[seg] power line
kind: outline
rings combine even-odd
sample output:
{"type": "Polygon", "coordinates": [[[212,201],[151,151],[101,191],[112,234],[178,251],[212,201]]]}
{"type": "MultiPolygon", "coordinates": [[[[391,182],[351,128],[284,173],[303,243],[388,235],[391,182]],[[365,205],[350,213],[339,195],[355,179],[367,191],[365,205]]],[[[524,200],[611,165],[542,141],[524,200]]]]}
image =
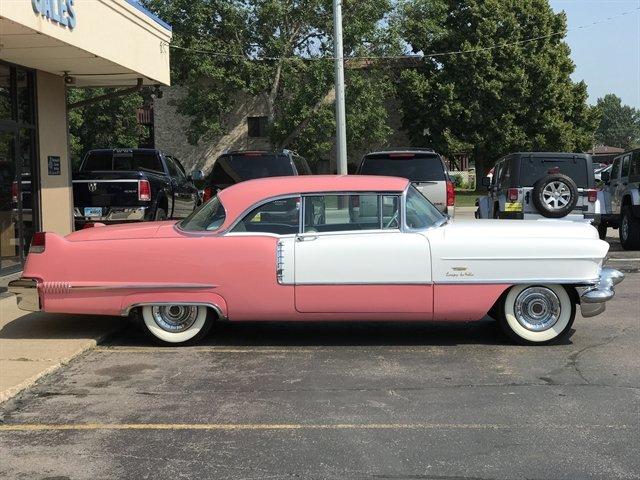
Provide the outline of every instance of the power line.
{"type": "MultiPolygon", "coordinates": [[[[491,46],[426,54],[381,55],[351,56],[344,57],[344,60],[378,60],[421,59],[436,58],[446,56],[457,55],[487,51],[534,42],[545,39],[561,36],[565,36],[566,34],[610,22],[619,18],[633,14],[640,11],[640,7],[627,11],[586,24],[562,31],[554,32],[549,34],[531,37],[516,41],[499,43],[491,46]]],[[[261,62],[276,61],[333,61],[338,59],[334,56],[303,57],[299,56],[285,57],[263,56],[252,57],[242,54],[233,54],[202,49],[173,45],[162,41],[161,46],[167,46],[172,49],[204,54],[222,58],[261,62]]]]}

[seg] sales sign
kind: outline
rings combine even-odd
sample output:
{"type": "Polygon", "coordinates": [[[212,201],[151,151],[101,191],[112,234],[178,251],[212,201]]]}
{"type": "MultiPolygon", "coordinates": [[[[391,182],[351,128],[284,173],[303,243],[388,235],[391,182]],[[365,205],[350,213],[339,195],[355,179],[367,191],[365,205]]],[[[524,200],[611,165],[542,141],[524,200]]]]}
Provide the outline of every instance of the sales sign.
{"type": "Polygon", "coordinates": [[[32,5],[34,12],[55,22],[64,27],[71,29],[75,28],[77,19],[74,4],[74,0],[32,0],[32,5]]]}

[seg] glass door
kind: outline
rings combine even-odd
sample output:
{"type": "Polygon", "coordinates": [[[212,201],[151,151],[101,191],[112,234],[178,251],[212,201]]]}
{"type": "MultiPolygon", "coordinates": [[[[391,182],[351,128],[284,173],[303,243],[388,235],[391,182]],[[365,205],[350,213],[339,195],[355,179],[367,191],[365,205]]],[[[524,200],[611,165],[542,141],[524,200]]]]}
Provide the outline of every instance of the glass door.
{"type": "Polygon", "coordinates": [[[18,193],[18,178],[16,166],[16,144],[17,132],[0,128],[0,180],[1,184],[0,199],[0,272],[5,273],[14,270],[19,270],[22,262],[20,207],[20,201],[18,193]]]}

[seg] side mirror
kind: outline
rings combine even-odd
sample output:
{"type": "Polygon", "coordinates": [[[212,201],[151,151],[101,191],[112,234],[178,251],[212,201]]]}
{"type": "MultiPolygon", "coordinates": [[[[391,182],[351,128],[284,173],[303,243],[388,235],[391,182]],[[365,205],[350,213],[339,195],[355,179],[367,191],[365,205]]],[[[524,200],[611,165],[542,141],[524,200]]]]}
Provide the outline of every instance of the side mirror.
{"type": "Polygon", "coordinates": [[[203,179],[204,178],[204,174],[202,170],[195,170],[190,173],[189,178],[193,181],[199,181],[203,179]]]}
{"type": "Polygon", "coordinates": [[[608,184],[610,181],[610,172],[606,171],[608,172],[601,172],[601,181],[606,184],[608,184]]]}
{"type": "Polygon", "coordinates": [[[491,178],[487,176],[482,178],[482,186],[487,187],[489,187],[491,184],[491,178]]]}

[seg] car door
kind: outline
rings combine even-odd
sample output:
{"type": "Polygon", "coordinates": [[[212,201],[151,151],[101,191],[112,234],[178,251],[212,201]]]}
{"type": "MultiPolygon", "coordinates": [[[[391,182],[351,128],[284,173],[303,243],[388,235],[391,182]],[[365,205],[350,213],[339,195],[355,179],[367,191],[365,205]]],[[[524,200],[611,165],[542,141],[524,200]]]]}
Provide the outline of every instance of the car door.
{"type": "Polygon", "coordinates": [[[420,233],[400,231],[400,209],[401,199],[400,195],[354,194],[348,195],[326,194],[303,197],[304,231],[292,239],[294,254],[295,309],[304,313],[420,313],[427,319],[431,318],[433,307],[430,249],[426,237],[420,233]],[[353,204],[377,203],[379,207],[376,217],[354,215],[353,204]]]}
{"type": "Polygon", "coordinates": [[[174,199],[174,207],[172,217],[175,218],[183,218],[190,214],[193,210],[193,194],[190,183],[183,172],[177,164],[173,157],[167,156],[166,159],[172,183],[174,199]]]}

